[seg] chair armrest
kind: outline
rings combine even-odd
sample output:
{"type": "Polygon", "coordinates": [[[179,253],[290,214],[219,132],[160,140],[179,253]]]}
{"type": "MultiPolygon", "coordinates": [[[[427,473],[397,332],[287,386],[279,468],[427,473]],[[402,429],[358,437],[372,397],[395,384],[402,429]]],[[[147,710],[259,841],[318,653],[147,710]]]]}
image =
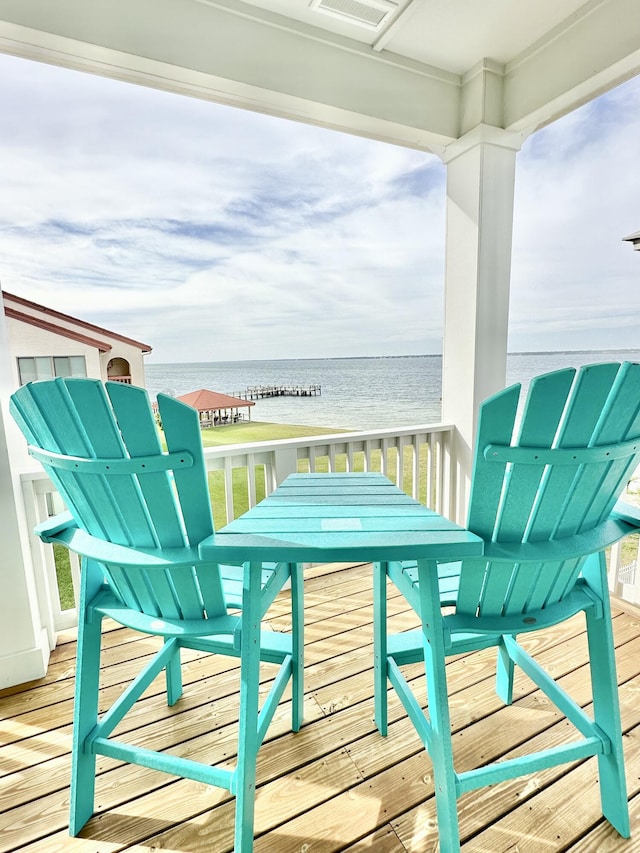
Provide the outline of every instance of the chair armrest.
{"type": "Polygon", "coordinates": [[[623,538],[640,530],[640,517],[635,521],[631,521],[613,511],[606,521],[591,530],[556,540],[536,542],[516,543],[488,543],[485,548],[484,556],[491,560],[514,562],[541,562],[550,560],[561,561],[579,558],[603,550],[623,538]]]}
{"type": "Polygon", "coordinates": [[[67,529],[72,527],[77,528],[75,520],[70,511],[64,511],[35,526],[34,531],[44,542],[51,542],[55,541],[58,534],[67,529]]]}
{"type": "Polygon", "coordinates": [[[197,547],[147,549],[137,548],[111,543],[78,528],[70,513],[63,513],[38,526],[36,531],[43,541],[62,544],[79,555],[98,562],[126,567],[154,568],[173,567],[180,565],[193,565],[201,563],[197,547]]]}
{"type": "Polygon", "coordinates": [[[613,508],[612,515],[640,529],[640,507],[629,504],[622,501],[618,501],[613,508]]]}

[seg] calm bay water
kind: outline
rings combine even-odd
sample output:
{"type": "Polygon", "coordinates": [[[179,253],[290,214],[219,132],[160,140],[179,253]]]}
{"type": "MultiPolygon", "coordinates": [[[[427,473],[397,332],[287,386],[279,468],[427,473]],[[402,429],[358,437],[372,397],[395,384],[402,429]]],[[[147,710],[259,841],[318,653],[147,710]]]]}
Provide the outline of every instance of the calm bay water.
{"type": "MultiPolygon", "coordinates": [[[[280,397],[256,401],[251,413],[252,420],[351,429],[370,429],[438,422],[441,417],[441,356],[424,356],[223,362],[213,363],[147,364],[145,370],[147,387],[152,397],[161,392],[177,396],[202,388],[233,395],[255,385],[322,385],[322,395],[307,397],[280,397]]],[[[640,360],[640,350],[626,351],[522,353],[508,355],[507,382],[527,384],[537,374],[564,367],[604,361],[640,360]]]]}

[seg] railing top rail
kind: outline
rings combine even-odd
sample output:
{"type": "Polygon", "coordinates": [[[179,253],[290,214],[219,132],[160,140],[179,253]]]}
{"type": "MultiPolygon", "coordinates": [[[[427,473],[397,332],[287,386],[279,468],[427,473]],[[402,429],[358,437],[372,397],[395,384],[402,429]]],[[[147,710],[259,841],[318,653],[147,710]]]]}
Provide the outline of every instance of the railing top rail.
{"type": "MultiPolygon", "coordinates": [[[[453,430],[453,425],[441,423],[430,424],[362,431],[344,432],[306,436],[298,438],[223,445],[204,448],[205,459],[217,459],[231,457],[245,457],[251,454],[259,455],[271,451],[286,448],[298,450],[329,445],[357,444],[362,442],[422,435],[447,433],[453,430]]],[[[29,481],[34,480],[49,480],[46,474],[35,462],[33,468],[25,469],[21,474],[21,479],[29,481]]]]}
{"type": "Polygon", "coordinates": [[[346,431],[335,433],[305,436],[292,439],[282,439],[249,443],[227,444],[214,447],[204,447],[205,457],[212,457],[245,454],[253,452],[261,452],[286,447],[298,449],[308,447],[315,447],[330,444],[341,444],[434,433],[445,433],[453,430],[453,425],[441,423],[430,424],[405,427],[399,427],[362,431],[346,431]]]}

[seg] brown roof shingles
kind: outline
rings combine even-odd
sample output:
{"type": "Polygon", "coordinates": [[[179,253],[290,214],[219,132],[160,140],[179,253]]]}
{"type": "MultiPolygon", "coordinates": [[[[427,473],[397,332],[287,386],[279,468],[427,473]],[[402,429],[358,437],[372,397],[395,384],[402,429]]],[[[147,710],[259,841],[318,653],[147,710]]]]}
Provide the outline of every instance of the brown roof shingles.
{"type": "Polygon", "coordinates": [[[21,321],[79,341],[96,347],[106,353],[112,348],[111,344],[101,339],[101,335],[123,342],[140,349],[145,353],[151,352],[153,348],[148,345],[114,332],[79,319],[7,292],[3,291],[5,315],[21,321]],[[7,302],[35,311],[53,319],[50,320],[12,308],[7,302]],[[54,319],[65,321],[86,330],[90,333],[85,335],[80,332],[54,322],[54,319]]]}
{"type": "Polygon", "coordinates": [[[201,412],[253,406],[255,402],[234,397],[205,389],[201,389],[178,397],[179,401],[191,406],[201,412]]]}

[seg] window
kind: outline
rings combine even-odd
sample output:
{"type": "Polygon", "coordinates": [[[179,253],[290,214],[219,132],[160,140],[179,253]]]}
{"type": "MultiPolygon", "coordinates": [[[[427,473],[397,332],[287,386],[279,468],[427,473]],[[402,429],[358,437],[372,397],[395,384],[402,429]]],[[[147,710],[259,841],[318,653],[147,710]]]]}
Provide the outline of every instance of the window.
{"type": "Polygon", "coordinates": [[[31,381],[61,377],[86,377],[86,362],[84,356],[53,356],[51,357],[25,357],[17,358],[20,384],[25,384],[31,381]]]}

